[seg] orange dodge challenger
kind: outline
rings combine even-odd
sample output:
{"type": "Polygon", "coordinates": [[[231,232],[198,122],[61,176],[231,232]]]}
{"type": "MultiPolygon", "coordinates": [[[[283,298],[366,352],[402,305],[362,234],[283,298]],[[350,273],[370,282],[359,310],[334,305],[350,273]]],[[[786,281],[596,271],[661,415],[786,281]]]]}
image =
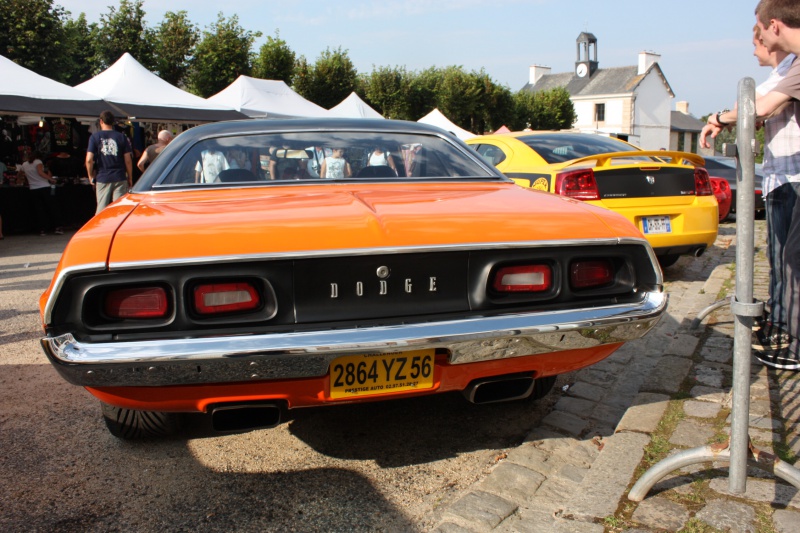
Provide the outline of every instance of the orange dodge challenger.
{"type": "Polygon", "coordinates": [[[108,429],[120,439],[162,435],[177,430],[182,412],[206,413],[217,431],[239,431],[278,424],[286,409],[461,391],[470,402],[483,403],[544,396],[558,375],[596,363],[652,328],[667,307],[660,269],[650,245],[633,225],[616,213],[567,198],[518,187],[451,134],[429,125],[385,120],[314,120],[228,122],[196,127],[178,136],[149,168],[129,195],[105,209],[73,236],[40,303],[46,355],[63,377],[99,398],[108,429]]]}

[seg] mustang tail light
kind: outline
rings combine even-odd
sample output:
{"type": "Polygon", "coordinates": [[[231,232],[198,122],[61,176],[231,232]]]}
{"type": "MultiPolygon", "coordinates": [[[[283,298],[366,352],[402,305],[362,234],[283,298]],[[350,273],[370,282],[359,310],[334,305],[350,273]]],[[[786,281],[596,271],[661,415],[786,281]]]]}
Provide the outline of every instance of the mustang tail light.
{"type": "Polygon", "coordinates": [[[235,282],[233,283],[213,283],[197,285],[194,289],[193,301],[195,311],[202,315],[213,315],[256,310],[261,306],[261,298],[255,286],[249,282],[235,282]]]}
{"type": "Polygon", "coordinates": [[[110,317],[117,319],[153,319],[166,317],[169,311],[168,297],[165,289],[161,287],[137,287],[111,290],[106,295],[104,302],[104,312],[110,317]]]}
{"type": "Polygon", "coordinates": [[[614,282],[615,276],[614,269],[611,261],[604,259],[588,259],[573,261],[570,265],[570,281],[572,289],[582,289],[597,288],[609,285],[614,282]]]}
{"type": "Polygon", "coordinates": [[[559,173],[556,176],[556,181],[555,192],[560,195],[565,196],[579,200],[600,200],[599,191],[593,169],[588,168],[559,173]]]}
{"type": "Polygon", "coordinates": [[[710,182],[709,175],[706,169],[698,167],[694,169],[695,187],[696,196],[706,196],[713,195],[713,190],[710,182]]]}
{"type": "Polygon", "coordinates": [[[499,269],[494,276],[493,287],[495,291],[503,293],[528,292],[540,292],[549,291],[552,287],[552,281],[553,277],[551,267],[546,264],[535,264],[531,265],[525,265],[504,267],[499,269]]]}

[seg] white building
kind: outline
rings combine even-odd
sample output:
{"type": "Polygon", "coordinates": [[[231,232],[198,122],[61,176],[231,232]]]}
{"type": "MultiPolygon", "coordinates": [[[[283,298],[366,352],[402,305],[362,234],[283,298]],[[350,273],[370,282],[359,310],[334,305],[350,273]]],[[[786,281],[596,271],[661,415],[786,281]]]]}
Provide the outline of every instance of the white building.
{"type": "Polygon", "coordinates": [[[530,66],[530,80],[522,89],[535,92],[563,87],[569,92],[577,115],[573,128],[583,131],[601,133],[621,138],[645,149],[656,150],[670,146],[671,99],[675,96],[658,63],[659,55],[652,52],[640,52],[636,66],[605,68],[598,68],[596,36],[583,32],[576,38],[577,52],[575,67],[572,72],[552,74],[550,67],[536,65],[530,66]]]}
{"type": "Polygon", "coordinates": [[[699,147],[699,136],[706,123],[700,120],[689,113],[689,103],[685,101],[678,101],[676,104],[676,110],[671,112],[671,129],[670,142],[668,148],[670,150],[684,151],[696,153],[704,156],[708,155],[711,156],[715,155],[714,147],[707,149],[699,147]]]}

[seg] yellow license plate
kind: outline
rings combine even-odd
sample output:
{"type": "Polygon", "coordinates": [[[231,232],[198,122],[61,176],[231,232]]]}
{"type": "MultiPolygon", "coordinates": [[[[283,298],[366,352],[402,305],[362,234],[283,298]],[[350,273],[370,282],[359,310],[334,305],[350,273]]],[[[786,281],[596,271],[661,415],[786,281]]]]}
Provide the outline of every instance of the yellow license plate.
{"type": "Polygon", "coordinates": [[[387,354],[364,354],[339,357],[332,362],[330,368],[330,398],[334,399],[384,394],[410,390],[428,389],[433,388],[434,360],[435,351],[431,349],[387,354]]]}

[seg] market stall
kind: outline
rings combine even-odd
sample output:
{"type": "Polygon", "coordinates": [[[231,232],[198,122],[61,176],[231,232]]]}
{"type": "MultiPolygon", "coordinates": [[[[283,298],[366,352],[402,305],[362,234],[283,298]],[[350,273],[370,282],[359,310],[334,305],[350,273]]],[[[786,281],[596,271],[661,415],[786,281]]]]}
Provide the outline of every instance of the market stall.
{"type": "Polygon", "coordinates": [[[428,114],[418,120],[418,122],[436,126],[450,132],[457,137],[464,140],[474,137],[476,135],[458,126],[451,121],[437,108],[436,108],[428,114]]]}
{"type": "Polygon", "coordinates": [[[350,95],[337,105],[333,107],[329,110],[332,116],[351,118],[370,118],[383,119],[384,117],[374,109],[367,104],[353,91],[350,95]]]}
{"type": "Polygon", "coordinates": [[[59,177],[57,186],[52,190],[58,201],[65,225],[75,227],[82,225],[94,214],[95,204],[93,188],[80,178],[85,175],[83,160],[89,130],[79,119],[92,120],[110,106],[100,98],[37,74],[0,55],[0,71],[4,72],[0,80],[0,164],[0,214],[3,224],[3,233],[10,234],[35,231],[35,222],[31,215],[33,211],[31,194],[24,180],[17,178],[16,166],[30,149],[43,153],[43,162],[59,177]]]}
{"type": "Polygon", "coordinates": [[[230,106],[214,103],[185,91],[165,81],[145,68],[127,52],[109,68],[87,81],[76,86],[75,88],[93,95],[110,103],[131,121],[148,122],[169,122],[199,124],[200,123],[248,118],[230,106]]]}
{"type": "Polygon", "coordinates": [[[289,87],[283,80],[267,80],[240,75],[234,82],[220,92],[208,98],[209,103],[231,107],[252,118],[282,119],[287,118],[310,118],[331,116],[329,111],[305,99],[289,87]]]}

